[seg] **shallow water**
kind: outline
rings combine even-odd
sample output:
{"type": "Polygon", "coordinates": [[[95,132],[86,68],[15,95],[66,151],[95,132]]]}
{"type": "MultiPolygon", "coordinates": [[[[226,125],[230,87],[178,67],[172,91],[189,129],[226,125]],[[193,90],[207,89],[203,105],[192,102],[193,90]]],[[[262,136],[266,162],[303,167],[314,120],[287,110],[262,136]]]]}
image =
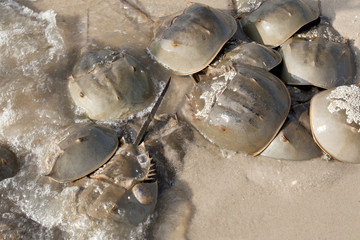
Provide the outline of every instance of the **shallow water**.
{"type": "MultiPolygon", "coordinates": [[[[49,168],[47,164],[49,150],[60,133],[71,124],[87,120],[84,112],[73,105],[67,91],[67,79],[79,54],[87,49],[107,48],[118,49],[125,46],[143,49],[152,38],[154,26],[146,17],[138,15],[129,7],[114,0],[99,1],[93,0],[73,1],[23,1],[6,0],[0,2],[0,108],[0,142],[7,145],[18,155],[21,167],[17,176],[0,181],[0,232],[2,239],[141,239],[145,238],[154,239],[291,239],[321,238],[334,239],[356,239],[360,234],[358,227],[360,223],[359,208],[360,191],[358,183],[360,179],[358,166],[319,159],[298,162],[282,161],[260,157],[253,158],[246,155],[223,151],[211,144],[186,125],[178,140],[181,144],[164,146],[165,160],[163,168],[171,167],[171,171],[164,171],[157,209],[154,215],[143,224],[132,226],[111,221],[99,221],[77,213],[76,193],[80,190],[76,185],[55,183],[44,176],[49,168]]],[[[193,86],[189,77],[174,77],[171,86],[158,113],[173,113],[186,102],[185,93],[193,86]]],[[[153,0],[133,1],[156,21],[161,17],[180,11],[184,8],[184,1],[153,0]]],[[[334,10],[334,2],[322,1],[323,12],[334,19],[334,27],[340,26],[336,20],[341,20],[344,7],[334,10]],[[335,19],[333,11],[338,13],[335,19]]],[[[231,13],[232,7],[229,1],[202,1],[231,13]]],[[[340,33],[355,40],[352,45],[358,49],[360,40],[356,32],[347,35],[349,29],[339,27],[340,33]]],[[[165,81],[170,74],[158,72],[159,81],[165,81]]],[[[357,7],[356,1],[347,1],[350,11],[357,7]]],[[[354,28],[360,30],[358,19],[353,14],[354,28]]],[[[116,129],[118,123],[106,122],[116,129]]],[[[259,1],[248,1],[248,6],[259,1]]],[[[318,4],[310,1],[314,7],[318,4]]]]}

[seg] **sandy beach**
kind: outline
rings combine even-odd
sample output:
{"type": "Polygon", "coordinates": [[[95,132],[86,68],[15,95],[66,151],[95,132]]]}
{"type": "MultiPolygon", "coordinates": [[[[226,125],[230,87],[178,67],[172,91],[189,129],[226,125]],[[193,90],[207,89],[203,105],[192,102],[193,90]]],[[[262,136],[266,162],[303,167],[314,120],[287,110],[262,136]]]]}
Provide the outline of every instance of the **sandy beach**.
{"type": "MultiPolygon", "coordinates": [[[[339,239],[356,240],[360,238],[360,166],[328,160],[324,157],[303,161],[287,161],[267,158],[262,156],[252,157],[243,153],[226,152],[208,141],[193,129],[191,139],[183,139],[185,153],[171,162],[175,172],[171,186],[164,187],[159,196],[158,204],[154,220],[149,229],[149,239],[229,240],[242,239],[272,240],[287,239],[297,240],[310,239],[319,239],[335,240],[339,239]]],[[[65,42],[67,56],[76,57],[79,50],[87,44],[86,31],[90,34],[91,43],[99,47],[119,48],[119,42],[123,41],[125,46],[137,43],[140,47],[146,45],[152,36],[152,28],[147,27],[149,23],[143,16],[136,19],[137,25],[131,25],[131,18],[120,18],[116,7],[119,1],[115,0],[81,0],[77,1],[35,0],[17,2],[38,12],[46,11],[52,9],[56,14],[56,21],[65,42]],[[129,28],[135,29],[134,34],[124,34],[129,28]],[[89,30],[85,30],[88,16],[90,16],[89,30]]],[[[313,8],[321,7],[321,15],[328,17],[336,31],[349,40],[359,67],[360,41],[360,2],[356,0],[321,0],[321,4],[314,0],[305,0],[313,8]]],[[[186,100],[185,95],[192,87],[192,79],[188,77],[173,77],[173,82],[158,113],[172,114],[179,111],[186,100]]],[[[133,0],[154,22],[163,17],[178,12],[185,8],[186,0],[133,0]]],[[[229,1],[211,0],[196,1],[234,14],[233,3],[229,1]]],[[[75,61],[70,59],[67,68],[75,61]]]]}

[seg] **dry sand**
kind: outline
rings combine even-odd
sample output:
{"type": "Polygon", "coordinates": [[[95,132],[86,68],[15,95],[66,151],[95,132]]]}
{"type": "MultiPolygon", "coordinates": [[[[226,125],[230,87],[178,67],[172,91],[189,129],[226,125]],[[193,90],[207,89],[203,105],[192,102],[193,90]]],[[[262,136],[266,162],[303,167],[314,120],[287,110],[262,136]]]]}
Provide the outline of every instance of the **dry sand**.
{"type": "MultiPolygon", "coordinates": [[[[298,162],[282,161],[260,157],[251,157],[240,154],[226,154],[205,140],[195,132],[196,144],[191,144],[183,160],[183,166],[178,170],[176,185],[161,194],[159,202],[158,223],[154,231],[154,239],[190,239],[194,240],[209,239],[354,239],[360,239],[360,166],[319,159],[298,162]]],[[[52,9],[58,14],[58,23],[60,27],[71,25],[78,18],[85,24],[86,10],[89,6],[99,6],[95,11],[93,7],[91,14],[97,17],[95,24],[106,26],[103,21],[111,21],[112,11],[109,7],[113,1],[93,1],[89,0],[71,1],[41,0],[37,1],[19,1],[23,4],[41,11],[52,9]]],[[[330,18],[334,27],[344,36],[350,39],[355,51],[359,54],[360,44],[360,0],[321,0],[321,14],[330,18]]],[[[177,12],[185,7],[185,0],[137,0],[137,4],[154,18],[177,12]]],[[[104,41],[110,46],[114,44],[111,39],[112,34],[111,29],[94,29],[97,42],[104,41]]],[[[231,12],[231,1],[209,0],[197,1],[231,12]]],[[[318,1],[306,0],[314,7],[318,6],[318,1]]],[[[191,81],[187,78],[177,78],[173,81],[191,81]]],[[[71,43],[74,49],[84,43],[71,43]]],[[[182,91],[176,96],[174,89],[172,97],[181,97],[182,91]]],[[[72,35],[78,34],[72,31],[72,35]]]]}

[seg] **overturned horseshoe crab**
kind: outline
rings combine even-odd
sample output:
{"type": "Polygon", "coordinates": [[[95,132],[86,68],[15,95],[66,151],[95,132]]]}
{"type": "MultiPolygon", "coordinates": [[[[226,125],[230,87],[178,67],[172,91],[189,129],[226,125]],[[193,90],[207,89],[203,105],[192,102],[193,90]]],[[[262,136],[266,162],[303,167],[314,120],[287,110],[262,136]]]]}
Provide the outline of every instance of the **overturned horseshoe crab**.
{"type": "Polygon", "coordinates": [[[177,16],[173,19],[168,27],[155,38],[148,48],[149,52],[158,62],[178,75],[189,75],[204,69],[215,57],[225,43],[233,36],[236,31],[237,27],[236,21],[233,17],[211,7],[202,4],[192,3],[189,7],[185,9],[183,13],[177,16]]]}
{"type": "Polygon", "coordinates": [[[14,153],[3,146],[0,146],[0,181],[7,178],[13,177],[19,170],[19,164],[16,156],[14,153]]]}
{"type": "Polygon", "coordinates": [[[313,136],[315,140],[322,149],[332,157],[337,160],[344,162],[355,163],[360,163],[360,96],[360,89],[359,85],[351,85],[349,86],[340,86],[336,88],[323,91],[317,94],[312,98],[310,108],[310,122],[313,136]]]}
{"type": "Polygon", "coordinates": [[[257,42],[268,46],[277,47],[289,38],[303,26],[313,21],[319,17],[319,13],[308,6],[300,0],[268,0],[261,4],[260,7],[248,15],[241,18],[241,22],[245,33],[252,39],[257,42]]]}
{"type": "Polygon", "coordinates": [[[87,52],[81,56],[73,70],[73,74],[69,77],[68,88],[71,96],[76,105],[84,109],[89,117],[95,120],[124,119],[132,116],[150,106],[155,98],[154,76],[146,69],[138,59],[126,51],[116,52],[109,50],[98,50],[87,52]]]}
{"type": "Polygon", "coordinates": [[[157,199],[157,182],[153,179],[154,173],[154,169],[151,163],[151,159],[146,151],[144,143],[139,145],[149,124],[159,105],[170,83],[170,78],[159,98],[139,132],[133,144],[127,144],[123,139],[120,143],[120,147],[118,150],[118,139],[116,133],[111,129],[97,125],[93,123],[73,127],[70,134],[61,141],[58,145],[60,149],[56,157],[52,168],[48,176],[54,180],[61,183],[70,182],[77,180],[74,184],[78,183],[82,187],[82,191],[78,195],[79,206],[78,211],[86,214],[97,219],[102,219],[111,218],[117,221],[126,221],[132,224],[137,224],[144,221],[153,211],[155,207],[157,199]],[[87,182],[85,175],[91,176],[87,182]]]}
{"type": "Polygon", "coordinates": [[[288,114],[290,106],[290,96],[284,84],[276,77],[266,70],[245,65],[237,65],[233,69],[213,78],[202,79],[194,88],[190,100],[190,105],[192,112],[188,118],[192,125],[206,138],[217,145],[225,149],[247,153],[255,156],[262,152],[275,136],[283,124],[288,114]]]}
{"type": "Polygon", "coordinates": [[[348,43],[343,43],[330,41],[319,37],[310,40],[294,37],[282,44],[279,50],[283,57],[283,63],[281,73],[281,79],[286,83],[290,85],[315,85],[315,86],[327,89],[342,85],[346,85],[353,84],[356,66],[355,65],[355,61],[348,43]]]}

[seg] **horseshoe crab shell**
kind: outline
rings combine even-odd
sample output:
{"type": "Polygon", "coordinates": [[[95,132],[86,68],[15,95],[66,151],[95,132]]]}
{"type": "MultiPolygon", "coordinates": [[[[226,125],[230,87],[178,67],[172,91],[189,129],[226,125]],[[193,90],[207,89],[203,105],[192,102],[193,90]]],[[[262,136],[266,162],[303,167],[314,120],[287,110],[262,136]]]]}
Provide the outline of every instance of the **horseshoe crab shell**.
{"type": "Polygon", "coordinates": [[[48,176],[58,182],[68,182],[77,180],[89,174],[97,169],[112,157],[118,146],[118,139],[116,133],[111,129],[90,123],[91,124],[85,124],[81,126],[76,125],[67,137],[62,140],[58,145],[60,149],[58,155],[56,156],[54,164],[48,176]]]}
{"type": "Polygon", "coordinates": [[[112,218],[120,217],[124,214],[129,222],[135,225],[142,222],[154,211],[157,200],[158,190],[158,186],[156,182],[151,183],[140,183],[136,184],[133,188],[127,191],[116,203],[116,208],[113,209],[112,214],[112,218]]]}
{"type": "Polygon", "coordinates": [[[334,159],[344,162],[355,163],[360,163],[360,115],[359,111],[360,107],[360,87],[357,85],[351,85],[349,86],[340,86],[334,89],[323,91],[317,94],[312,98],[310,108],[310,120],[313,137],[319,146],[334,159]]]}
{"type": "Polygon", "coordinates": [[[289,38],[303,26],[319,17],[319,13],[313,10],[300,0],[267,0],[260,7],[248,15],[241,18],[243,29],[248,36],[255,41],[262,44],[274,47],[277,47],[289,38]]]}
{"type": "Polygon", "coordinates": [[[144,221],[154,210],[157,202],[158,190],[157,182],[143,183],[138,183],[131,188],[127,189],[119,185],[98,180],[90,179],[90,183],[79,195],[78,200],[79,204],[78,208],[78,212],[101,220],[110,218],[119,222],[127,222],[136,225],[144,221]]]}
{"type": "Polygon", "coordinates": [[[151,178],[154,174],[151,168],[151,158],[147,155],[144,145],[136,146],[132,144],[123,143],[116,155],[107,163],[90,176],[91,182],[79,196],[79,203],[78,212],[86,214],[97,219],[102,219],[111,218],[116,221],[126,221],[136,225],[137,224],[144,221],[154,210],[157,200],[157,182],[151,178]]]}
{"type": "Polygon", "coordinates": [[[270,142],[274,138],[284,122],[288,114],[290,106],[290,96],[284,84],[276,77],[264,69],[251,67],[246,65],[240,66],[215,78],[202,79],[194,88],[190,104],[193,112],[191,122],[199,132],[212,142],[219,146],[229,150],[244,152],[255,156],[261,152],[270,142]]]}
{"type": "Polygon", "coordinates": [[[127,118],[135,114],[149,106],[154,100],[155,96],[154,89],[154,83],[152,77],[142,64],[136,58],[125,51],[120,52],[115,52],[108,50],[97,50],[88,52],[81,56],[80,61],[74,66],[73,75],[69,77],[68,87],[70,94],[76,105],[84,109],[89,117],[96,120],[119,119],[127,118]]]}
{"type": "Polygon", "coordinates": [[[19,170],[19,164],[16,156],[14,153],[3,146],[0,146],[0,181],[7,178],[13,177],[19,170]]]}
{"type": "Polygon", "coordinates": [[[136,182],[144,181],[152,176],[150,166],[151,168],[151,159],[145,149],[145,145],[143,144],[136,146],[133,144],[127,144],[122,140],[122,145],[114,156],[104,166],[100,168],[91,176],[92,178],[103,179],[109,182],[120,185],[126,188],[128,188],[136,182]]]}
{"type": "Polygon", "coordinates": [[[148,49],[150,53],[158,62],[178,75],[188,75],[199,71],[206,67],[215,57],[225,43],[233,36],[236,31],[237,27],[236,21],[233,17],[211,7],[201,4],[193,3],[180,15],[175,17],[171,22],[170,26],[163,31],[158,37],[153,40],[148,49]]]}
{"type": "Polygon", "coordinates": [[[222,66],[243,64],[246,65],[263,68],[269,71],[281,63],[282,58],[279,52],[270,48],[254,42],[243,42],[243,43],[226,52],[223,56],[217,63],[211,64],[209,68],[211,69],[213,65],[218,68],[221,68],[222,66]]]}
{"type": "Polygon", "coordinates": [[[288,119],[278,134],[275,138],[270,144],[260,155],[277,159],[288,160],[306,160],[314,158],[321,156],[322,152],[313,139],[310,132],[309,132],[302,126],[295,121],[288,119]]]}
{"type": "Polygon", "coordinates": [[[322,38],[315,38],[310,41],[300,38],[291,38],[280,46],[280,52],[283,57],[283,64],[281,72],[281,79],[286,83],[290,85],[313,85],[327,89],[342,85],[354,84],[353,83],[355,72],[355,61],[349,45],[344,43],[330,41],[322,38]]]}

